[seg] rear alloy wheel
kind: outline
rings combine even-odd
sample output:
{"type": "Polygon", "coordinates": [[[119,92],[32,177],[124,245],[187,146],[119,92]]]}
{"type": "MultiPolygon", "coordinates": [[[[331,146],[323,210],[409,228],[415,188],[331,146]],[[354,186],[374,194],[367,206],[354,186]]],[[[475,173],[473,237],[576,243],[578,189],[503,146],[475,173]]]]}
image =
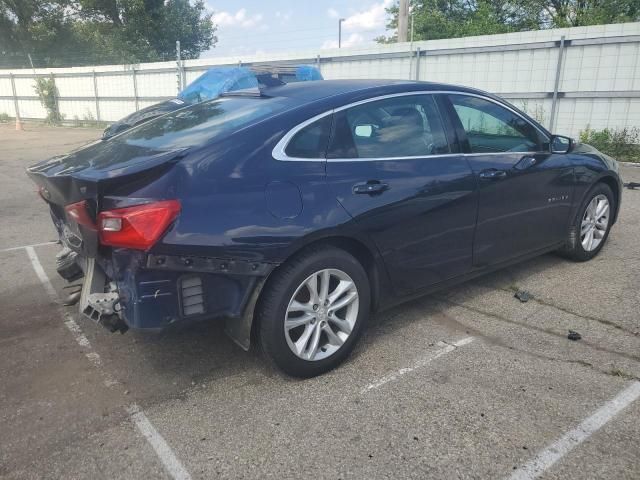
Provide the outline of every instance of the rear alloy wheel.
{"type": "Polygon", "coordinates": [[[358,315],[359,303],[357,287],[349,275],[339,269],[324,269],[312,274],[299,285],[289,302],[284,323],[285,336],[289,347],[295,355],[304,360],[317,361],[331,356],[347,341],[353,330],[358,315]]]}
{"type": "Polygon", "coordinates": [[[612,225],[612,221],[615,210],[614,196],[609,186],[603,183],[597,183],[586,196],[579,209],[567,241],[567,246],[562,250],[563,254],[576,261],[586,261],[597,255],[604,245],[608,237],[612,225]]]}
{"type": "Polygon", "coordinates": [[[280,369],[293,376],[310,377],[326,372],[341,363],[349,354],[363,329],[369,315],[370,293],[368,278],[363,268],[355,258],[346,252],[332,247],[316,247],[287,262],[276,271],[263,292],[258,313],[258,325],[261,344],[266,354],[280,369]]]}

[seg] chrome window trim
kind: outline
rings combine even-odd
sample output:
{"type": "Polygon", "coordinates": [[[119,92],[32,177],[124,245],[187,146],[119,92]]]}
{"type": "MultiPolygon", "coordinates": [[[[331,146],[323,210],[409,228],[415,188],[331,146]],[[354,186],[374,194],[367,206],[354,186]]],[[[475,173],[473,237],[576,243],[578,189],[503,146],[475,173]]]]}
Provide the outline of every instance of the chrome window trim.
{"type": "Polygon", "coordinates": [[[273,158],[280,161],[327,162],[383,161],[412,160],[423,158],[438,158],[456,156],[477,156],[515,154],[528,155],[543,153],[549,153],[544,151],[510,152],[464,153],[432,154],[421,156],[389,157],[345,158],[313,158],[289,157],[285,152],[289,142],[298,132],[310,124],[326,116],[360,105],[390,98],[421,95],[434,95],[439,94],[471,96],[486,100],[506,109],[533,127],[549,142],[551,138],[539,127],[520,115],[517,111],[499,101],[483,95],[474,93],[444,90],[435,90],[433,91],[421,91],[403,92],[384,95],[362,100],[335,108],[317,115],[299,124],[288,131],[276,145],[272,151],[273,158]]]}
{"type": "MultiPolygon", "coordinates": [[[[336,158],[326,159],[327,162],[337,162],[380,161],[390,161],[413,160],[421,159],[428,160],[432,158],[455,157],[471,157],[484,156],[507,155],[518,155],[523,156],[539,154],[542,152],[526,151],[508,151],[504,152],[471,153],[458,153],[436,154],[431,154],[420,156],[390,157],[378,157],[356,158],[336,158]]],[[[326,161],[321,159],[312,159],[317,161],[326,161]]],[[[301,159],[304,160],[311,160],[309,159],[301,159]]]]}

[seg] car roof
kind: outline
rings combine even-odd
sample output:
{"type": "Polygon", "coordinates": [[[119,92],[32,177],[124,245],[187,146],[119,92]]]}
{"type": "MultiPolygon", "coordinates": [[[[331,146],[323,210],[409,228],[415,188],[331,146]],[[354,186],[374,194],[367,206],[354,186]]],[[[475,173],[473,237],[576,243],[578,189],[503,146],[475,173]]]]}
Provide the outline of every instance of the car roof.
{"type": "Polygon", "coordinates": [[[529,115],[495,94],[469,87],[443,83],[405,80],[364,79],[360,80],[330,80],[301,82],[272,87],[262,90],[262,94],[271,97],[280,97],[289,99],[293,103],[300,107],[318,102],[323,102],[331,97],[335,97],[336,102],[347,103],[353,100],[361,100],[370,97],[408,92],[440,91],[449,92],[457,92],[483,96],[494,100],[516,111],[548,135],[552,135],[541,124],[533,119],[529,115]]]}
{"type": "Polygon", "coordinates": [[[369,90],[388,90],[388,94],[402,91],[427,90],[467,91],[478,92],[477,90],[458,86],[439,83],[402,80],[368,80],[328,80],[293,83],[281,86],[273,87],[263,90],[264,95],[279,97],[284,97],[311,102],[324,98],[338,95],[359,93],[369,90]]]}

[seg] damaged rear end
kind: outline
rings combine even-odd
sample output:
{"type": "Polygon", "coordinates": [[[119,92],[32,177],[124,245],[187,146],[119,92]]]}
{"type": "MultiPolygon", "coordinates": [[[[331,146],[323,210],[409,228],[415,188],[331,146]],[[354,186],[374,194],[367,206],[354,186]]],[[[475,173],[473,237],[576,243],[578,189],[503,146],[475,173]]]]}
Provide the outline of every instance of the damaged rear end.
{"type": "Polygon", "coordinates": [[[85,276],[80,301],[80,312],[113,331],[124,331],[128,328],[157,331],[173,325],[217,318],[225,320],[226,332],[243,348],[248,349],[254,308],[264,281],[278,260],[255,253],[256,241],[242,232],[246,225],[269,223],[272,217],[264,208],[249,210],[253,217],[248,219],[229,213],[230,205],[238,212],[249,198],[264,198],[264,178],[258,174],[249,184],[241,172],[248,155],[259,159],[261,150],[241,140],[260,131],[248,127],[296,106],[296,101],[283,97],[270,97],[258,91],[240,93],[183,108],[71,153],[31,166],[27,172],[49,206],[62,246],[57,259],[59,273],[70,282],[85,276]],[[229,204],[229,182],[234,184],[233,192],[240,205],[229,204]]]}
{"type": "MultiPolygon", "coordinates": [[[[181,206],[176,197],[176,163],[184,156],[186,149],[157,149],[118,142],[98,142],[79,151],[34,165],[27,170],[28,175],[37,184],[40,196],[47,203],[62,246],[56,260],[57,272],[69,282],[84,278],[79,304],[81,313],[112,331],[124,332],[131,326],[141,328],[158,328],[164,326],[144,321],[149,318],[159,318],[164,323],[169,323],[180,315],[175,309],[175,298],[162,303],[162,296],[173,295],[172,280],[151,271],[144,271],[147,253],[172,226],[180,214],[181,206]],[[154,297],[154,302],[144,302],[146,297],[154,297]]],[[[191,292],[196,292],[198,285],[190,285],[191,292]]]]}

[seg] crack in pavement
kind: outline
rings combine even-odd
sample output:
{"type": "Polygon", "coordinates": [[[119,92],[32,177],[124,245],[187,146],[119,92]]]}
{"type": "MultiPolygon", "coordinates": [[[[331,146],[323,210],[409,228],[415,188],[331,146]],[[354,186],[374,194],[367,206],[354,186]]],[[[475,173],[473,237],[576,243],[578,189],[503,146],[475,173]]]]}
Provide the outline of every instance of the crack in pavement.
{"type": "MultiPolygon", "coordinates": [[[[522,349],[509,345],[498,339],[492,336],[488,336],[474,328],[474,335],[484,338],[489,339],[492,344],[538,358],[553,361],[576,364],[584,366],[609,376],[621,376],[616,372],[598,367],[587,361],[576,359],[569,359],[551,356],[522,349]]],[[[460,303],[452,301],[448,299],[440,298],[442,302],[493,318],[493,319],[555,336],[559,338],[565,338],[565,336],[544,328],[512,320],[502,316],[460,303]]],[[[607,353],[640,363],[640,356],[633,355],[604,348],[584,340],[580,343],[601,352],[607,353]]],[[[640,377],[623,372],[623,377],[631,379],[640,380],[640,377]]]]}
{"type": "MultiPolygon", "coordinates": [[[[565,307],[559,306],[549,301],[543,300],[533,294],[529,300],[538,304],[554,308],[565,313],[573,315],[585,320],[589,320],[617,329],[634,336],[640,336],[640,331],[631,331],[620,325],[608,320],[575,312],[565,307]]],[[[520,289],[504,288],[499,288],[496,289],[502,291],[509,293],[519,290],[520,289]]]]}

